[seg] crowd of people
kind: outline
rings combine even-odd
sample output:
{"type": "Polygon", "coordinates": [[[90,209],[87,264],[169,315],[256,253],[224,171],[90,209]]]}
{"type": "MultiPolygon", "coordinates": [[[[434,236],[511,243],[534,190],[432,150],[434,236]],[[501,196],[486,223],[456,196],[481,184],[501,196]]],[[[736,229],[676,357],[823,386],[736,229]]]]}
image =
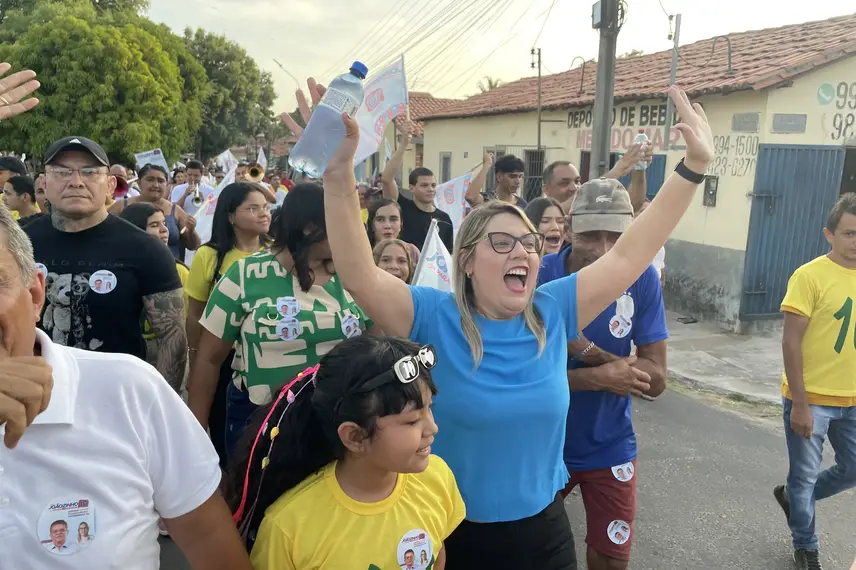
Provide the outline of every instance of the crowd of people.
{"type": "MultiPolygon", "coordinates": [[[[631,416],[632,396],[654,399],[666,389],[666,327],[662,297],[663,265],[651,265],[688,207],[713,155],[713,138],[704,110],[672,86],[687,156],[648,203],[644,169],[633,169],[651,150],[635,146],[605,177],[583,183],[571,162],[552,163],[544,174],[544,196],[527,203],[518,196],[524,168],[518,157],[486,155],[465,196],[471,207],[456,233],[447,214],[435,207],[436,177],[424,167],[408,173],[409,197],[395,181],[410,134],[403,122],[400,144],[380,177],[380,195],[355,180],[353,162],[360,132],[353,118],[343,115],[347,134],[320,181],[303,181],[285,188],[276,176],[264,184],[249,181],[239,165],[236,182],[217,188],[218,175],[194,160],[177,174],[152,164],[138,170],[135,192],[127,170],[112,164],[99,144],[81,136],[66,136],[45,149],[43,175],[34,183],[19,160],[0,156],[5,208],[0,208],[4,247],[0,252],[0,419],[7,449],[0,450],[0,509],[11,507],[11,521],[0,512],[0,560],[15,568],[32,568],[157,567],[159,529],[171,536],[194,569],[497,568],[577,569],[577,552],[563,498],[579,486],[586,514],[586,559],[589,570],[627,569],[635,531],[637,451],[631,416]],[[433,220],[453,258],[452,293],[409,284],[433,220]],[[196,231],[199,196],[214,208],[210,240],[203,242],[196,231]],[[495,191],[484,191],[489,174],[495,175],[495,191]],[[632,174],[628,190],[616,179],[632,174]]],[[[32,72],[18,72],[0,81],[0,120],[23,114],[38,102],[25,97],[39,87],[32,72]]],[[[311,80],[309,98],[317,105],[325,90],[311,80]]],[[[298,98],[305,123],[312,115],[306,96],[298,98]]],[[[303,131],[289,115],[283,117],[297,137],[303,131]]]]}

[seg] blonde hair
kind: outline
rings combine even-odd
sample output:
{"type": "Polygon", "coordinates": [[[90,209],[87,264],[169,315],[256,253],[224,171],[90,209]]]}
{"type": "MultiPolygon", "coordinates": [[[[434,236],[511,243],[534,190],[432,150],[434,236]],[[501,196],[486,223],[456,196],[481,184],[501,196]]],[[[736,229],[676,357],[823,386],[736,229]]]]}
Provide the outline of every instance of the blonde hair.
{"type": "MultiPolygon", "coordinates": [[[[483,357],[483,347],[481,335],[474,318],[477,311],[475,303],[475,295],[471,280],[466,274],[465,268],[475,254],[475,247],[486,235],[486,229],[491,219],[500,214],[510,214],[520,219],[532,233],[537,231],[523,211],[516,206],[494,199],[476,208],[465,217],[460,227],[455,243],[453,255],[456,266],[453,272],[453,285],[454,297],[460,313],[462,330],[469,344],[477,369],[483,357]]],[[[543,319],[533,303],[534,289],[530,295],[523,313],[526,326],[537,339],[540,354],[546,346],[546,332],[543,319]]]]}
{"type": "Polygon", "coordinates": [[[412,278],[415,269],[414,264],[413,257],[411,253],[410,245],[399,239],[392,238],[388,239],[385,239],[378,243],[373,249],[373,256],[375,265],[378,265],[383,253],[387,246],[392,245],[399,245],[404,251],[407,259],[408,269],[408,275],[404,282],[409,284],[412,278]]]}

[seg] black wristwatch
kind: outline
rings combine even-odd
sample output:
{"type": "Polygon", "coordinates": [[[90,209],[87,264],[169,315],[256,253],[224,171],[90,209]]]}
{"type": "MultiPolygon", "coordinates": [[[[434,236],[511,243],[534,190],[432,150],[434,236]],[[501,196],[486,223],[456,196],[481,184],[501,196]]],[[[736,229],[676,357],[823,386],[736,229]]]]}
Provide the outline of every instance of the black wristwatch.
{"type": "Polygon", "coordinates": [[[685,165],[683,157],[680,162],[676,165],[675,171],[678,175],[695,184],[701,184],[705,179],[705,174],[700,174],[695,172],[691,170],[685,165]]]}

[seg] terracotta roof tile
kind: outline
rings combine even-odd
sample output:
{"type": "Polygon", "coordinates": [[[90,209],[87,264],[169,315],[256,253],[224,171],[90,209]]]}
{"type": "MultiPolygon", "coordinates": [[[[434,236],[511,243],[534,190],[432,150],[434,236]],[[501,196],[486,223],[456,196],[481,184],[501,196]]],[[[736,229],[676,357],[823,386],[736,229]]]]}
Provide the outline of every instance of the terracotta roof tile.
{"type": "MultiPolygon", "coordinates": [[[[758,90],[784,83],[813,69],[856,54],[856,14],[826,20],[774,28],[730,34],[732,74],[728,73],[728,41],[712,38],[681,47],[676,82],[692,95],[743,90],[758,90]]],[[[503,85],[488,92],[449,104],[438,111],[413,116],[422,119],[435,119],[492,115],[535,110],[537,105],[537,77],[529,77],[503,85]]],[[[671,50],[617,60],[614,95],[616,101],[661,97],[667,87],[671,63],[671,50]]],[[[596,65],[588,64],[569,71],[542,77],[542,108],[557,109],[591,104],[594,100],[596,79],[596,65]]]]}
{"type": "MultiPolygon", "coordinates": [[[[412,119],[436,112],[451,104],[459,102],[460,100],[435,98],[428,92],[410,91],[409,94],[410,115],[412,120],[411,125],[411,134],[418,137],[423,135],[424,123],[412,119]]],[[[398,118],[396,123],[403,119],[398,118]]]]}

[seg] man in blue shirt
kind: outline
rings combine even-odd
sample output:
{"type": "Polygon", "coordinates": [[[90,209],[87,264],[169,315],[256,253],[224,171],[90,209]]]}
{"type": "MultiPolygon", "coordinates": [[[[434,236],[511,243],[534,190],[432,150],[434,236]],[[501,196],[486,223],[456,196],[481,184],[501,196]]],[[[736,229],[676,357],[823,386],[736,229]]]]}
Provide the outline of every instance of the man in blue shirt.
{"type": "MultiPolygon", "coordinates": [[[[584,329],[579,340],[569,343],[568,377],[571,393],[564,457],[571,479],[563,493],[568,494],[577,484],[581,488],[587,519],[587,560],[589,570],[624,570],[629,564],[636,505],[636,440],[631,419],[631,395],[657,397],[665,389],[667,332],[661,286],[657,271],[652,265],[624,294],[584,329]],[[639,355],[632,351],[634,342],[639,355]]],[[[618,180],[601,178],[583,184],[573,205],[568,226],[568,245],[557,253],[545,256],[539,274],[539,285],[571,274],[591,264],[611,249],[633,220],[633,208],[628,193],[618,180]]]]}

